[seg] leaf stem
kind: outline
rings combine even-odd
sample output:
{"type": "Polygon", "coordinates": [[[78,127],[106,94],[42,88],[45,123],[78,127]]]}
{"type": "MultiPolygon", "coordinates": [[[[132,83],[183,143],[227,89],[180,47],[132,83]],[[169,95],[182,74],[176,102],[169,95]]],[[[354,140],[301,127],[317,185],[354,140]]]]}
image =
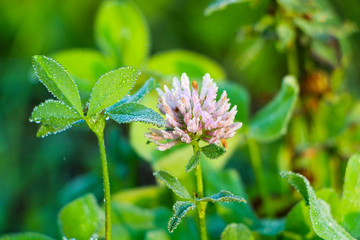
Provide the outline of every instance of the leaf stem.
{"type": "Polygon", "coordinates": [[[294,44],[294,46],[289,47],[287,50],[287,62],[288,72],[291,76],[292,75],[297,78],[299,77],[299,71],[298,54],[296,44],[294,44]]]}
{"type": "MultiPolygon", "coordinates": [[[[200,232],[201,240],[207,240],[206,219],[205,221],[206,213],[206,202],[198,202],[197,205],[200,232]]],[[[197,166],[195,171],[197,188],[197,198],[201,198],[204,196],[203,183],[202,173],[201,166],[201,162],[200,160],[197,166]]],[[[199,150],[199,146],[197,141],[196,141],[193,146],[194,153],[195,153],[199,150]]]]}
{"type": "Polygon", "coordinates": [[[103,132],[101,133],[96,133],[96,134],[98,141],[100,152],[102,167],[103,180],[104,190],[104,194],[105,214],[105,238],[106,240],[110,240],[111,238],[111,200],[110,187],[109,174],[108,170],[106,154],[105,149],[105,144],[104,139],[103,132]]]}
{"type": "Polygon", "coordinates": [[[264,205],[265,212],[268,217],[273,217],[274,215],[273,209],[271,205],[268,187],[267,182],[263,173],[263,169],[262,164],[260,152],[258,143],[254,139],[248,138],[247,142],[248,142],[249,151],[250,155],[251,162],[254,172],[257,186],[258,190],[259,188],[260,196],[264,205]]]}

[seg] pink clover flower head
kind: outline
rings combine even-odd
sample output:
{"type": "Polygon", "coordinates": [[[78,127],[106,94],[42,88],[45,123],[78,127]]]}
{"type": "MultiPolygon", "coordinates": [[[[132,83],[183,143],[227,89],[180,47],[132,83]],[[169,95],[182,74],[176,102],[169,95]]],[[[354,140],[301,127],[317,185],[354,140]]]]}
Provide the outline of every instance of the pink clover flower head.
{"type": "Polygon", "coordinates": [[[242,126],[241,122],[233,122],[238,109],[236,105],[230,110],[230,104],[225,90],[218,101],[216,101],[218,88],[215,82],[211,79],[209,74],[205,74],[203,78],[201,91],[200,92],[196,81],[192,82],[191,86],[187,75],[183,72],[180,82],[176,76],[173,81],[171,90],[165,84],[164,91],[156,89],[159,95],[158,105],[157,106],[161,113],[165,115],[166,121],[166,129],[161,130],[157,129],[149,129],[151,132],[144,134],[150,140],[158,145],[157,149],[163,151],[168,149],[181,142],[189,143],[193,140],[202,140],[210,144],[222,144],[226,147],[226,139],[233,137],[238,129],[242,126]]]}

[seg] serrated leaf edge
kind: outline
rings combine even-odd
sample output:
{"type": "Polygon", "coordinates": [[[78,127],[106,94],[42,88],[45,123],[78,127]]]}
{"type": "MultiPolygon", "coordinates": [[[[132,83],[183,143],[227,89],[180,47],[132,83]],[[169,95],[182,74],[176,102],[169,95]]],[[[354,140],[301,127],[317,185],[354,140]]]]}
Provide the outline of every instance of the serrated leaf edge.
{"type": "Polygon", "coordinates": [[[191,210],[195,209],[196,205],[192,202],[188,201],[177,201],[173,206],[173,210],[174,214],[170,219],[168,223],[168,230],[171,234],[174,231],[181,222],[182,218],[185,217],[189,210],[191,210]],[[182,211],[180,216],[176,216],[176,208],[178,205],[182,205],[185,204],[189,204],[189,206],[185,209],[187,210],[182,211]],[[175,225],[172,226],[172,228],[170,228],[172,224],[170,224],[174,221],[175,221],[175,225]]]}
{"type": "Polygon", "coordinates": [[[160,170],[158,171],[153,173],[153,175],[166,184],[166,186],[170,189],[177,195],[182,198],[191,200],[191,196],[184,186],[181,184],[177,177],[176,177],[172,175],[168,172],[166,171],[160,170]],[[170,175],[171,177],[175,178],[176,181],[179,182],[186,192],[186,194],[184,195],[189,195],[187,196],[189,197],[183,195],[183,193],[173,188],[163,177],[159,175],[159,172],[164,172],[170,175]]]}
{"type": "Polygon", "coordinates": [[[215,194],[211,195],[207,197],[199,198],[201,199],[196,199],[197,202],[232,202],[247,203],[247,201],[242,197],[240,197],[226,190],[221,190],[221,191],[215,194]],[[227,196],[222,197],[218,199],[216,199],[211,197],[221,193],[225,193],[229,195],[227,196]]]}

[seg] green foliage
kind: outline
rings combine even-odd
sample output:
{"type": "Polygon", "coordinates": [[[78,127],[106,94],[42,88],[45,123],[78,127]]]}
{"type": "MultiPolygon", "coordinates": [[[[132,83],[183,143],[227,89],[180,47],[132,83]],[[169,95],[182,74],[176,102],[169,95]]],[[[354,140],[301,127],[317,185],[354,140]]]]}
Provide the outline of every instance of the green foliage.
{"type": "Polygon", "coordinates": [[[155,54],[149,61],[147,65],[147,69],[155,74],[159,74],[164,76],[173,75],[179,76],[184,72],[191,78],[201,78],[207,73],[211,73],[211,77],[216,80],[220,80],[225,78],[225,74],[223,69],[214,61],[206,57],[199,54],[188,51],[182,50],[172,50],[161,53],[155,54]]]}
{"type": "Polygon", "coordinates": [[[226,8],[228,5],[238,3],[247,2],[250,0],[214,0],[213,3],[212,3],[204,10],[204,14],[208,16],[212,14],[212,13],[226,8]]]}
{"type": "Polygon", "coordinates": [[[201,198],[196,200],[196,201],[203,202],[233,202],[246,203],[246,201],[244,198],[237,196],[230,192],[225,190],[223,190],[219,192],[210,196],[201,198]]]}
{"type": "Polygon", "coordinates": [[[157,113],[153,110],[142,105],[137,103],[126,103],[114,108],[113,107],[110,111],[106,111],[109,117],[120,124],[134,122],[139,122],[150,123],[156,125],[160,127],[164,127],[166,123],[164,119],[157,113]]]}
{"type": "Polygon", "coordinates": [[[155,230],[149,231],[146,233],[145,240],[170,240],[170,238],[167,233],[163,230],[161,229],[157,229],[159,230],[155,230]]]}
{"type": "Polygon", "coordinates": [[[201,153],[202,152],[198,151],[197,152],[193,154],[193,155],[190,159],[185,168],[185,172],[188,173],[195,169],[198,165],[200,162],[201,157],[201,153]]]}
{"type": "Polygon", "coordinates": [[[187,213],[188,211],[193,209],[196,207],[195,203],[188,201],[178,201],[174,204],[173,209],[174,213],[170,220],[169,219],[168,228],[169,232],[172,233],[177,227],[180,223],[182,219],[187,213]]]}
{"type": "Polygon", "coordinates": [[[201,148],[201,152],[208,158],[212,159],[216,159],[222,156],[226,151],[227,150],[223,147],[219,146],[215,144],[210,144],[201,148]]]}
{"type": "Polygon", "coordinates": [[[356,238],[360,238],[360,224],[359,226],[360,218],[360,155],[355,155],[350,158],[347,166],[345,176],[344,183],[343,192],[340,204],[341,211],[339,211],[339,219],[343,226],[350,234],[356,238]]]}
{"type": "Polygon", "coordinates": [[[27,232],[29,233],[25,233],[11,234],[0,237],[0,240],[54,240],[54,239],[44,235],[43,234],[35,233],[27,232]]]}
{"type": "Polygon", "coordinates": [[[114,108],[116,108],[125,103],[135,102],[136,103],[140,102],[145,96],[153,90],[155,89],[156,83],[155,79],[154,78],[150,78],[150,79],[146,81],[140,89],[134,94],[133,95],[122,98],[120,101],[113,105],[107,108],[107,111],[109,111],[113,109],[114,108]]]}
{"type": "Polygon", "coordinates": [[[179,181],[176,177],[173,176],[169,173],[168,172],[159,170],[160,171],[155,172],[154,175],[156,177],[161,181],[165,183],[171,190],[179,196],[186,199],[191,199],[191,197],[189,193],[186,189],[179,181]]]}
{"type": "Polygon", "coordinates": [[[291,76],[286,76],[283,80],[282,86],[279,92],[275,98],[262,109],[258,112],[250,123],[250,127],[249,131],[248,136],[257,140],[261,142],[267,142],[272,141],[280,137],[286,133],[289,121],[294,109],[298,96],[299,89],[295,78],[291,76]]]}
{"type": "Polygon", "coordinates": [[[35,107],[30,118],[31,122],[41,123],[42,125],[39,130],[37,134],[38,137],[43,137],[49,134],[53,134],[67,129],[77,122],[81,119],[80,115],[76,112],[76,110],[71,108],[64,103],[60,101],[48,100],[43,103],[35,107]]]}
{"type": "Polygon", "coordinates": [[[131,65],[139,68],[144,62],[148,55],[150,47],[150,42],[148,28],[144,18],[138,9],[129,1],[106,1],[101,7],[97,15],[95,26],[95,38],[99,48],[103,51],[106,56],[109,56],[116,61],[117,66],[127,66],[131,65]]]}
{"type": "Polygon", "coordinates": [[[338,239],[355,239],[342,227],[337,223],[331,214],[329,205],[324,201],[318,198],[317,197],[309,182],[306,178],[301,175],[290,172],[283,172],[280,174],[290,182],[299,192],[303,197],[307,205],[309,205],[309,213],[313,228],[317,235],[327,240],[338,239]]]}
{"type": "Polygon", "coordinates": [[[251,232],[246,225],[242,224],[237,224],[234,223],[227,225],[225,229],[221,235],[221,240],[254,240],[254,238],[251,233],[251,232]]]}
{"type": "Polygon", "coordinates": [[[65,69],[58,63],[54,60],[50,58],[43,56],[37,55],[33,57],[33,65],[36,73],[39,79],[55,97],[67,104],[68,106],[72,107],[83,117],[82,105],[77,87],[75,83],[65,69]]]}
{"type": "Polygon", "coordinates": [[[135,82],[140,73],[137,69],[130,67],[125,67],[109,72],[102,76],[96,83],[94,87],[91,95],[89,107],[87,115],[91,116],[114,104],[118,102],[129,93],[135,82]]]}
{"type": "Polygon", "coordinates": [[[99,51],[91,49],[70,49],[68,50],[64,50],[56,53],[52,56],[56,61],[60,62],[62,66],[66,69],[78,85],[81,97],[84,99],[89,99],[91,91],[96,82],[101,76],[115,67],[109,64],[109,60],[104,57],[99,51]]]}
{"type": "Polygon", "coordinates": [[[73,201],[61,209],[58,216],[59,224],[61,231],[63,235],[68,238],[75,238],[79,240],[87,240],[95,233],[99,226],[99,209],[95,197],[91,194],[89,194],[84,196],[73,201]]]}

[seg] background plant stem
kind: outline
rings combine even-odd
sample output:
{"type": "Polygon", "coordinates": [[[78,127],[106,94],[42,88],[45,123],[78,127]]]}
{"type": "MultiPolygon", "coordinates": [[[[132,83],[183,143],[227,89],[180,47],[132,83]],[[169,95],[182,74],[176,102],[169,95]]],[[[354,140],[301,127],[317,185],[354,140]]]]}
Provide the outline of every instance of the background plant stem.
{"type": "Polygon", "coordinates": [[[248,142],[249,151],[250,155],[251,162],[255,176],[257,188],[259,189],[260,196],[262,200],[267,217],[273,217],[274,215],[273,209],[271,206],[270,198],[269,193],[268,186],[264,176],[260,152],[258,144],[254,139],[249,138],[247,142],[248,142]]]}
{"type": "Polygon", "coordinates": [[[111,238],[111,203],[110,184],[109,177],[105,147],[104,138],[103,133],[99,134],[96,134],[98,141],[100,152],[102,167],[103,180],[104,188],[105,209],[105,238],[106,240],[110,240],[111,238]]]}

